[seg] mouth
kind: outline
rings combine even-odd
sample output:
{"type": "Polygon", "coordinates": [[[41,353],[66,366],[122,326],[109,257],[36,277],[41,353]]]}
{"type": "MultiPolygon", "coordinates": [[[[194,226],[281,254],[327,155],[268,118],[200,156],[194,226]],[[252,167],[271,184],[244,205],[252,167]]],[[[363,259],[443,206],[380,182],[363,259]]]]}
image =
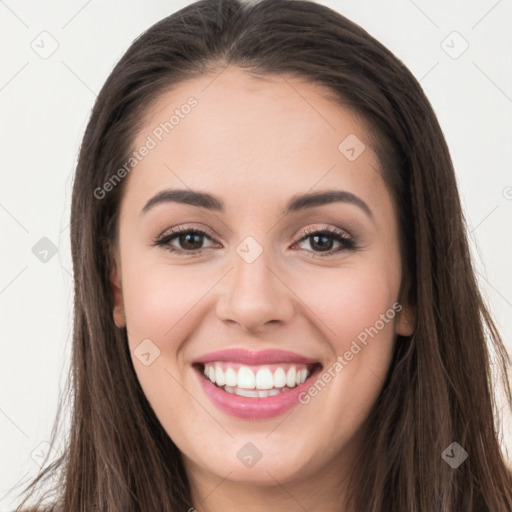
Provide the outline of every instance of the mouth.
{"type": "Polygon", "coordinates": [[[305,364],[301,363],[283,363],[256,365],[241,364],[236,362],[216,361],[205,363],[196,362],[192,365],[200,375],[202,379],[207,381],[226,393],[252,399],[267,399],[278,395],[282,395],[299,387],[303,388],[305,383],[310,380],[312,376],[320,372],[322,368],[322,363],[305,364]]]}
{"type": "Polygon", "coordinates": [[[299,398],[309,388],[315,377],[323,368],[322,363],[316,362],[307,364],[303,362],[284,362],[261,364],[249,364],[236,361],[216,361],[211,359],[207,362],[196,362],[192,364],[206,395],[219,410],[232,416],[245,419],[265,419],[281,415],[300,403],[299,398]]]}

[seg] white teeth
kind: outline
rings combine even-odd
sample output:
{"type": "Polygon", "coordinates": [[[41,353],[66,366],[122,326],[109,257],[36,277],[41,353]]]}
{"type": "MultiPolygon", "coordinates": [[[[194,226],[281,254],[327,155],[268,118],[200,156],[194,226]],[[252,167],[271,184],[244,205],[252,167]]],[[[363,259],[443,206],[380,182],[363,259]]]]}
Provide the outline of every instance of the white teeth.
{"type": "Polygon", "coordinates": [[[259,369],[256,375],[256,388],[263,390],[268,390],[273,388],[274,386],[272,372],[267,368],[259,369]]]}
{"type": "Polygon", "coordinates": [[[233,368],[229,367],[228,367],[225,373],[225,382],[227,386],[231,386],[236,387],[237,385],[237,374],[233,368]]]}
{"type": "MultiPolygon", "coordinates": [[[[293,365],[288,371],[286,377],[286,383],[288,387],[294,387],[296,384],[296,369],[293,365]]],[[[210,371],[210,375],[211,377],[211,373],[210,371]]]]}
{"type": "Polygon", "coordinates": [[[250,390],[237,387],[224,386],[222,389],[227,392],[233,394],[246,397],[255,398],[264,398],[270,396],[274,396],[291,388],[286,387],[279,389],[274,388],[269,390],[250,390]]]}
{"type": "Polygon", "coordinates": [[[223,387],[221,386],[225,385],[225,375],[221,368],[220,367],[216,367],[215,374],[215,382],[219,387],[223,387]]]}
{"type": "Polygon", "coordinates": [[[235,392],[237,395],[246,397],[257,398],[258,396],[258,391],[256,390],[246,389],[240,388],[236,388],[235,392]]]}
{"type": "Polygon", "coordinates": [[[274,387],[277,388],[281,388],[285,386],[286,384],[286,376],[285,372],[283,368],[279,367],[274,373],[273,379],[274,381],[274,387]]]}
{"type": "Polygon", "coordinates": [[[296,365],[290,365],[287,372],[282,366],[263,367],[253,368],[246,365],[239,366],[234,363],[235,369],[227,363],[222,364],[215,362],[204,364],[204,376],[219,387],[227,387],[226,391],[233,393],[235,389],[250,390],[255,391],[241,396],[258,396],[262,397],[273,396],[286,387],[289,389],[301,384],[309,377],[309,370],[301,365],[298,369],[296,365]],[[260,391],[264,393],[259,394],[260,391]]]}
{"type": "Polygon", "coordinates": [[[256,384],[255,381],[255,376],[253,371],[249,368],[245,366],[241,366],[238,371],[237,376],[237,385],[239,388],[250,389],[254,389],[256,384]]]}

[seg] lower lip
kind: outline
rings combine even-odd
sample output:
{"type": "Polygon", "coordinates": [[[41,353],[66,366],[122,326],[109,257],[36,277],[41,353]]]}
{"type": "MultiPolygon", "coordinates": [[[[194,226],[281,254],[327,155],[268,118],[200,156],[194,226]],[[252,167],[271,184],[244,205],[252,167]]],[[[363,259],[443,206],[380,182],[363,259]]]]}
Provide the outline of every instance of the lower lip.
{"type": "Polygon", "coordinates": [[[299,403],[299,395],[310,387],[311,382],[311,378],[320,372],[321,368],[316,368],[311,374],[305,382],[294,388],[281,392],[274,396],[253,398],[240,396],[233,393],[226,392],[212,383],[209,379],[205,378],[200,368],[194,367],[198,374],[202,386],[206,394],[214,404],[222,411],[233,416],[246,419],[262,419],[279,416],[283,414],[299,403]]]}

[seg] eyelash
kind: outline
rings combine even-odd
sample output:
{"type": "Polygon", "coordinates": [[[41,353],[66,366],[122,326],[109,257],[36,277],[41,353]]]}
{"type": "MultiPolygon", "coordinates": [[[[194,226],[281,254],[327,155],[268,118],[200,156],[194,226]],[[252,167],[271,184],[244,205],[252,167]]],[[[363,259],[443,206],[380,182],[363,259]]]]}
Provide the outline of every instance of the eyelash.
{"type": "MultiPolygon", "coordinates": [[[[342,232],[332,228],[317,229],[311,228],[307,228],[297,243],[303,242],[313,235],[327,235],[327,238],[332,238],[343,245],[340,248],[322,252],[313,251],[315,257],[325,257],[332,256],[343,251],[354,251],[358,249],[355,238],[342,232]]],[[[179,248],[171,247],[169,243],[180,235],[187,234],[193,234],[202,235],[208,239],[213,240],[210,236],[202,230],[195,228],[179,227],[171,230],[156,238],[153,244],[155,246],[162,246],[164,249],[174,253],[182,254],[188,257],[196,256],[201,254],[209,248],[204,248],[193,250],[186,250],[179,248]]]]}

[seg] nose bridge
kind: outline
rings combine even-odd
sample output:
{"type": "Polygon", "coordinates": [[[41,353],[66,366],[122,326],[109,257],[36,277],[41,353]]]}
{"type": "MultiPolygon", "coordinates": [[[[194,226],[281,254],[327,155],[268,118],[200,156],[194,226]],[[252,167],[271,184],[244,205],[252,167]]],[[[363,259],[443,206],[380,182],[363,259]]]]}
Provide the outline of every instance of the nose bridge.
{"type": "Polygon", "coordinates": [[[246,237],[235,249],[236,254],[233,258],[234,269],[233,272],[233,279],[236,283],[236,289],[243,289],[245,294],[252,288],[254,288],[253,296],[256,294],[269,291],[268,288],[272,286],[271,281],[271,276],[274,276],[272,266],[273,259],[268,248],[264,250],[262,245],[253,237],[246,237]]]}
{"type": "Polygon", "coordinates": [[[293,315],[294,310],[292,295],[279,278],[279,272],[275,264],[276,259],[272,257],[271,250],[265,248],[253,237],[246,237],[235,249],[232,262],[234,267],[227,277],[222,295],[218,304],[218,316],[224,320],[231,320],[243,325],[247,329],[256,329],[271,321],[285,321],[293,315]]]}

